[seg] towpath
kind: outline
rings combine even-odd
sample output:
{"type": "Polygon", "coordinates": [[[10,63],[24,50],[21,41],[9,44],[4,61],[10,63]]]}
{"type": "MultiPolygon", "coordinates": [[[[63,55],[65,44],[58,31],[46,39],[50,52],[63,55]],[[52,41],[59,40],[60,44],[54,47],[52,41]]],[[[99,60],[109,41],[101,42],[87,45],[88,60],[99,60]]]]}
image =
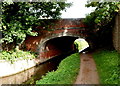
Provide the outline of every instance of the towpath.
{"type": "Polygon", "coordinates": [[[80,55],[81,61],[80,66],[80,70],[76,80],[75,84],[99,84],[99,79],[96,67],[96,65],[92,56],[92,53],[81,53],[80,55]]]}

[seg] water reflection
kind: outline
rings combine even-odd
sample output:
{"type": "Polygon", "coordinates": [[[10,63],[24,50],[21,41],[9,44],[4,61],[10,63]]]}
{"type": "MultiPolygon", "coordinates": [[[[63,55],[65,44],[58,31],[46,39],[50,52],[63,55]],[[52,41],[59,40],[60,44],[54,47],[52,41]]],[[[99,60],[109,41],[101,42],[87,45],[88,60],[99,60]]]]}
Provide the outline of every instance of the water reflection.
{"type": "Polygon", "coordinates": [[[35,84],[36,80],[42,79],[41,78],[43,74],[44,75],[48,72],[54,70],[58,69],[57,68],[57,65],[60,63],[57,61],[50,61],[52,62],[48,62],[41,65],[36,66],[34,72],[34,74],[30,76],[32,77],[22,84],[35,84]]]}

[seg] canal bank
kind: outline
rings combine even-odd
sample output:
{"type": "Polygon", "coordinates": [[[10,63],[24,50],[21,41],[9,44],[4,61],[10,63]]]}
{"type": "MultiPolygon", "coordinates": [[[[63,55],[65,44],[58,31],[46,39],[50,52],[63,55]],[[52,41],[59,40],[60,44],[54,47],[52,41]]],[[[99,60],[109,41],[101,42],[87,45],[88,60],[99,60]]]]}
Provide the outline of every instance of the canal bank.
{"type": "MultiPolygon", "coordinates": [[[[22,62],[18,61],[17,61],[13,64],[8,64],[14,69],[12,70],[11,70],[9,66],[8,65],[7,63],[7,66],[9,67],[4,67],[7,68],[6,71],[6,73],[10,73],[9,70],[10,70],[13,71],[13,74],[8,74],[7,76],[3,76],[0,78],[1,82],[1,84],[35,84],[36,80],[42,79],[41,78],[41,76],[45,74],[49,71],[53,71],[51,70],[55,71],[61,60],[62,60],[68,56],[74,53],[75,53],[76,50],[72,51],[62,53],[62,55],[59,55],[52,58],[44,58],[47,59],[41,62],[41,59],[39,58],[30,60],[20,61],[22,62]],[[19,70],[18,71],[20,72],[15,73],[17,69],[19,69],[23,69],[19,71],[19,70]]],[[[71,65],[71,68],[75,63],[76,65],[76,62],[74,62],[74,59],[76,59],[76,56],[75,56],[73,60],[70,60],[67,67],[65,68],[69,68],[69,65],[71,65]],[[69,64],[73,62],[74,64],[69,64]]],[[[68,69],[68,70],[65,71],[72,71],[72,68],[71,70],[68,69]]],[[[77,74],[78,71],[77,70],[75,74],[77,74]]],[[[77,62],[78,64],[81,62],[77,62]]],[[[73,74],[69,74],[70,76],[73,74]]],[[[66,62],[63,63],[65,64],[68,62],[64,63],[66,62]]],[[[79,67],[76,68],[79,69],[79,67]]],[[[64,78],[63,76],[62,80],[64,78]]],[[[70,77],[71,79],[73,78],[71,77],[70,77]]],[[[3,73],[4,75],[4,70],[3,73]]],[[[71,81],[70,83],[72,84],[71,81]]],[[[78,61],[80,61],[79,59],[78,61]]],[[[63,69],[62,71],[64,71],[63,69]]],[[[64,65],[63,66],[64,68],[64,65]]]]}
{"type": "MultiPolygon", "coordinates": [[[[55,57],[44,62],[39,64],[35,64],[37,65],[23,71],[17,72],[19,73],[13,74],[8,76],[0,77],[0,84],[21,84],[24,83],[22,82],[27,83],[32,80],[32,83],[34,80],[34,82],[39,79],[40,79],[42,75],[43,75],[49,71],[56,70],[57,66],[59,65],[60,61],[69,55],[75,52],[73,51],[66,54],[63,54],[55,57]]],[[[5,72],[9,72],[9,70],[7,71],[3,71],[5,72]]],[[[19,64],[23,65],[20,63],[19,63],[19,64]]],[[[20,66],[23,67],[25,66],[20,66]]]]}
{"type": "Polygon", "coordinates": [[[73,84],[75,82],[76,78],[77,75],[80,67],[79,68],[80,62],[79,53],[75,53],[73,54],[69,56],[68,56],[60,62],[59,66],[58,66],[56,71],[49,72],[44,76],[41,78],[43,79],[37,80],[36,84],[42,84],[40,85],[45,84],[73,84]]]}

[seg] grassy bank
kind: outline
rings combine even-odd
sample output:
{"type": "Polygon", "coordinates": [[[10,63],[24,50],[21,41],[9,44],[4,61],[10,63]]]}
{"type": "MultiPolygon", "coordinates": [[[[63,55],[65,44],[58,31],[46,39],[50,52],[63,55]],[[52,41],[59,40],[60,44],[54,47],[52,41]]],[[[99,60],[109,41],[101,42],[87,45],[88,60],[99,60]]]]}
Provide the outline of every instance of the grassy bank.
{"type": "Polygon", "coordinates": [[[94,57],[97,67],[98,73],[99,73],[100,81],[101,84],[118,84],[119,77],[118,74],[118,53],[116,51],[112,51],[104,50],[102,51],[101,51],[97,53],[95,53],[93,57],[94,57]]]}
{"type": "Polygon", "coordinates": [[[77,74],[78,74],[80,63],[80,58],[78,53],[74,53],[76,54],[73,54],[67,57],[63,60],[61,62],[59,65],[57,70],[55,71],[49,72],[45,75],[47,76],[43,76],[42,79],[37,81],[36,84],[73,84],[76,79],[77,74]]]}

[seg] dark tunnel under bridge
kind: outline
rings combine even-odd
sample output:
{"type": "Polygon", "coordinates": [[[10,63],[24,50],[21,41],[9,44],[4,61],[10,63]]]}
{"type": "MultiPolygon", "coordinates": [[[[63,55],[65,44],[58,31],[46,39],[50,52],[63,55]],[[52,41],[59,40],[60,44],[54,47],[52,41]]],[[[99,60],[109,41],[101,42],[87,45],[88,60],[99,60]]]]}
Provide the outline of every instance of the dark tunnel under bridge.
{"type": "Polygon", "coordinates": [[[76,48],[74,44],[74,41],[80,37],[65,36],[61,36],[63,37],[59,37],[53,38],[49,40],[48,40],[45,42],[44,43],[41,47],[42,47],[42,49],[39,53],[39,57],[42,58],[49,58],[62,54],[70,52],[75,50],[76,48]]]}

